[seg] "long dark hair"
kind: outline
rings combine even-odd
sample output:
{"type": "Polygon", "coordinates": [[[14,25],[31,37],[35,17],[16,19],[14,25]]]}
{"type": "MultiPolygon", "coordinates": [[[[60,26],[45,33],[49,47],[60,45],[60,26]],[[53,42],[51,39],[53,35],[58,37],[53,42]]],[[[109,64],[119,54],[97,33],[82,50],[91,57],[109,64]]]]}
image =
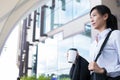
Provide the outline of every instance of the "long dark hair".
{"type": "Polygon", "coordinates": [[[108,14],[108,18],[106,24],[108,25],[105,27],[110,28],[113,30],[117,30],[118,28],[117,22],[117,18],[113,15],[108,7],[104,5],[98,5],[94,7],[93,7],[90,12],[90,16],[92,12],[92,11],[96,9],[101,15],[108,14]]]}

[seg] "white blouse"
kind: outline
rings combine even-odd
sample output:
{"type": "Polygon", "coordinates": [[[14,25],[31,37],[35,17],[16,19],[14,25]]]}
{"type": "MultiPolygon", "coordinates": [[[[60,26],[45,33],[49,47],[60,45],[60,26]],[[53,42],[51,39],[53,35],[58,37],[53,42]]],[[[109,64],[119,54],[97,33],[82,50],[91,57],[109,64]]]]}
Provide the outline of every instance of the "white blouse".
{"type": "MultiPolygon", "coordinates": [[[[97,64],[101,67],[103,67],[107,70],[108,76],[113,77],[120,76],[120,31],[118,30],[114,30],[111,34],[108,41],[103,50],[102,53],[98,59],[97,64]]],[[[99,52],[100,49],[102,44],[104,41],[107,35],[111,29],[109,29],[111,28],[107,29],[102,32],[98,34],[98,42],[95,40],[92,44],[90,48],[90,55],[91,61],[95,61],[94,60],[99,52]]]]}

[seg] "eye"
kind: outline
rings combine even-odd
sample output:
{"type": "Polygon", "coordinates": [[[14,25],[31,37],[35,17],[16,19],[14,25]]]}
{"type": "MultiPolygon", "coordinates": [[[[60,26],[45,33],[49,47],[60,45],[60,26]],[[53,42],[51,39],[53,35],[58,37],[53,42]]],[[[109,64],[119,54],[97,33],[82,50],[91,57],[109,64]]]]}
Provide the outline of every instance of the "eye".
{"type": "Polygon", "coordinates": [[[92,18],[96,16],[96,14],[94,14],[89,17],[92,18]]]}
{"type": "Polygon", "coordinates": [[[97,14],[93,14],[93,17],[97,16],[95,15],[97,14]]]}

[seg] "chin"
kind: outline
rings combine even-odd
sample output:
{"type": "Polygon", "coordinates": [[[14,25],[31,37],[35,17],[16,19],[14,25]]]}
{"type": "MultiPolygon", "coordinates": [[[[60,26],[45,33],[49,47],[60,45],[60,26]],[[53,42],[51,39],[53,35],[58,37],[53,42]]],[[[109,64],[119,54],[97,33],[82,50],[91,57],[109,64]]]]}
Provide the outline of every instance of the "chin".
{"type": "Polygon", "coordinates": [[[96,27],[94,27],[94,29],[99,29],[96,27]]]}
{"type": "Polygon", "coordinates": [[[97,26],[93,26],[94,29],[97,29],[97,26]]]}

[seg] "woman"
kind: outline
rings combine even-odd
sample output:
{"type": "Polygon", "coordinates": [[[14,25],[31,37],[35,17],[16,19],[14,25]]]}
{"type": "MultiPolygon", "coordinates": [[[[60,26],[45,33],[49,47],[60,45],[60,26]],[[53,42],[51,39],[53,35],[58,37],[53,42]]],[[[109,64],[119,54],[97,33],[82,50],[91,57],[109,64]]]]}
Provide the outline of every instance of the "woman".
{"type": "Polygon", "coordinates": [[[102,74],[105,73],[113,80],[120,80],[120,32],[117,27],[117,20],[115,16],[113,15],[108,7],[104,5],[98,5],[94,7],[93,7],[90,12],[90,15],[91,23],[94,28],[95,29],[99,31],[99,34],[97,35],[97,39],[92,43],[90,51],[91,58],[91,62],[89,63],[88,68],[90,71],[94,71],[94,72],[102,74]],[[96,57],[101,47],[101,46],[105,39],[110,30],[113,30],[110,36],[108,41],[103,50],[102,53],[98,59],[97,62],[94,62],[94,60],[96,57]]]}

